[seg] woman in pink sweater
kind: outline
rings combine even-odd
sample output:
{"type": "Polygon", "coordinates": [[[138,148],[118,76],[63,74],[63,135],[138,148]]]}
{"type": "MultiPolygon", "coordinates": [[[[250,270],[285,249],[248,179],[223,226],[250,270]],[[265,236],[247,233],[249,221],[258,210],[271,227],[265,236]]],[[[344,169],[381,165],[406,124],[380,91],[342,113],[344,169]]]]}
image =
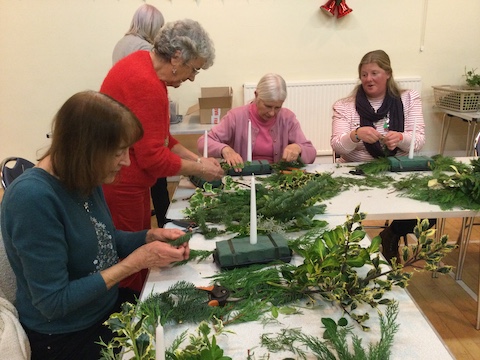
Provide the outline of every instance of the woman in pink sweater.
{"type": "MultiPolygon", "coordinates": [[[[208,134],[207,146],[208,150],[208,155],[217,158],[223,158],[231,166],[240,165],[247,161],[248,137],[248,125],[251,120],[252,160],[267,160],[271,163],[279,162],[280,160],[295,161],[299,158],[305,163],[313,163],[316,156],[316,150],[310,141],[306,138],[294,113],[288,109],[282,107],[287,95],[286,84],[283,78],[279,75],[270,73],[263,76],[258,83],[255,93],[255,99],[249,104],[231,110],[223,117],[219,124],[215,125],[208,134]]],[[[197,143],[199,153],[203,153],[204,136],[200,136],[197,143]]]]}

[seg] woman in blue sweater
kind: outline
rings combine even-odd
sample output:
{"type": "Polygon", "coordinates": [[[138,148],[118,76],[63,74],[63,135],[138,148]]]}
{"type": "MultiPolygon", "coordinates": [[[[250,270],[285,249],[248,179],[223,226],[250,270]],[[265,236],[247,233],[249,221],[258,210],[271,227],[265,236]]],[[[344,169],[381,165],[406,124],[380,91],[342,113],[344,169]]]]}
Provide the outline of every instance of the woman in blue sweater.
{"type": "Polygon", "coordinates": [[[145,268],[169,266],[173,262],[189,259],[189,245],[174,247],[167,243],[185,234],[180,230],[158,228],[136,232],[126,232],[115,229],[101,189],[102,184],[113,182],[122,167],[130,164],[129,147],[143,136],[142,126],[135,116],[121,104],[107,96],[93,91],[85,91],[72,96],[61,108],[54,119],[51,146],[35,167],[26,171],[6,189],[1,206],[1,228],[9,261],[15,273],[17,282],[16,307],[31,344],[33,359],[98,359],[100,350],[98,343],[100,336],[107,343],[112,337],[110,330],[101,324],[125,301],[134,301],[136,294],[123,288],[120,292],[117,284],[126,277],[145,268]]]}

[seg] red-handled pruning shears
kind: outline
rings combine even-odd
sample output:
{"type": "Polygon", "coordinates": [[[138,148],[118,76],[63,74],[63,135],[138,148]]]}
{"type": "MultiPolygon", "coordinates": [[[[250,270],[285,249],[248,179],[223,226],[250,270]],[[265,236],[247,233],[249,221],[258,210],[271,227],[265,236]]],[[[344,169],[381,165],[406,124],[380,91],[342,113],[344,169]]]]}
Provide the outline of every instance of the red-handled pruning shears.
{"type": "Polygon", "coordinates": [[[231,293],[226,287],[218,285],[213,285],[205,287],[197,287],[198,290],[207,291],[209,299],[208,304],[210,306],[225,306],[229,302],[233,302],[240,301],[242,298],[234,298],[230,297],[231,293]]]}

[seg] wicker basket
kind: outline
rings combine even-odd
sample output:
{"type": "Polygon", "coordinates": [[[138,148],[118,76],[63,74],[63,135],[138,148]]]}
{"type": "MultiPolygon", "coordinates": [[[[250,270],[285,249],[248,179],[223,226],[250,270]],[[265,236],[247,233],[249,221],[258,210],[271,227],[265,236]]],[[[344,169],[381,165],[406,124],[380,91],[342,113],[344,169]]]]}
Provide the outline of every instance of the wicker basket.
{"type": "Polygon", "coordinates": [[[437,107],[443,108],[460,112],[477,112],[480,108],[480,89],[475,89],[471,87],[463,86],[455,86],[444,85],[440,86],[432,86],[434,90],[435,103],[437,107]]]}

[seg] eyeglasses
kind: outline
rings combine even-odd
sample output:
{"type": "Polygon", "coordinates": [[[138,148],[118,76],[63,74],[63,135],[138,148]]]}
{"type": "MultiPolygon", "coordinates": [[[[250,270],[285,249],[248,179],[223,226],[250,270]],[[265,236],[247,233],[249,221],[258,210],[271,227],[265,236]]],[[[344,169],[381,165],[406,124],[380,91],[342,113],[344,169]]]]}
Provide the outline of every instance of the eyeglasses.
{"type": "Polygon", "coordinates": [[[186,65],[190,67],[191,67],[193,75],[196,76],[199,72],[201,69],[202,68],[198,68],[198,69],[194,67],[195,66],[188,64],[184,64],[186,65]]]}

